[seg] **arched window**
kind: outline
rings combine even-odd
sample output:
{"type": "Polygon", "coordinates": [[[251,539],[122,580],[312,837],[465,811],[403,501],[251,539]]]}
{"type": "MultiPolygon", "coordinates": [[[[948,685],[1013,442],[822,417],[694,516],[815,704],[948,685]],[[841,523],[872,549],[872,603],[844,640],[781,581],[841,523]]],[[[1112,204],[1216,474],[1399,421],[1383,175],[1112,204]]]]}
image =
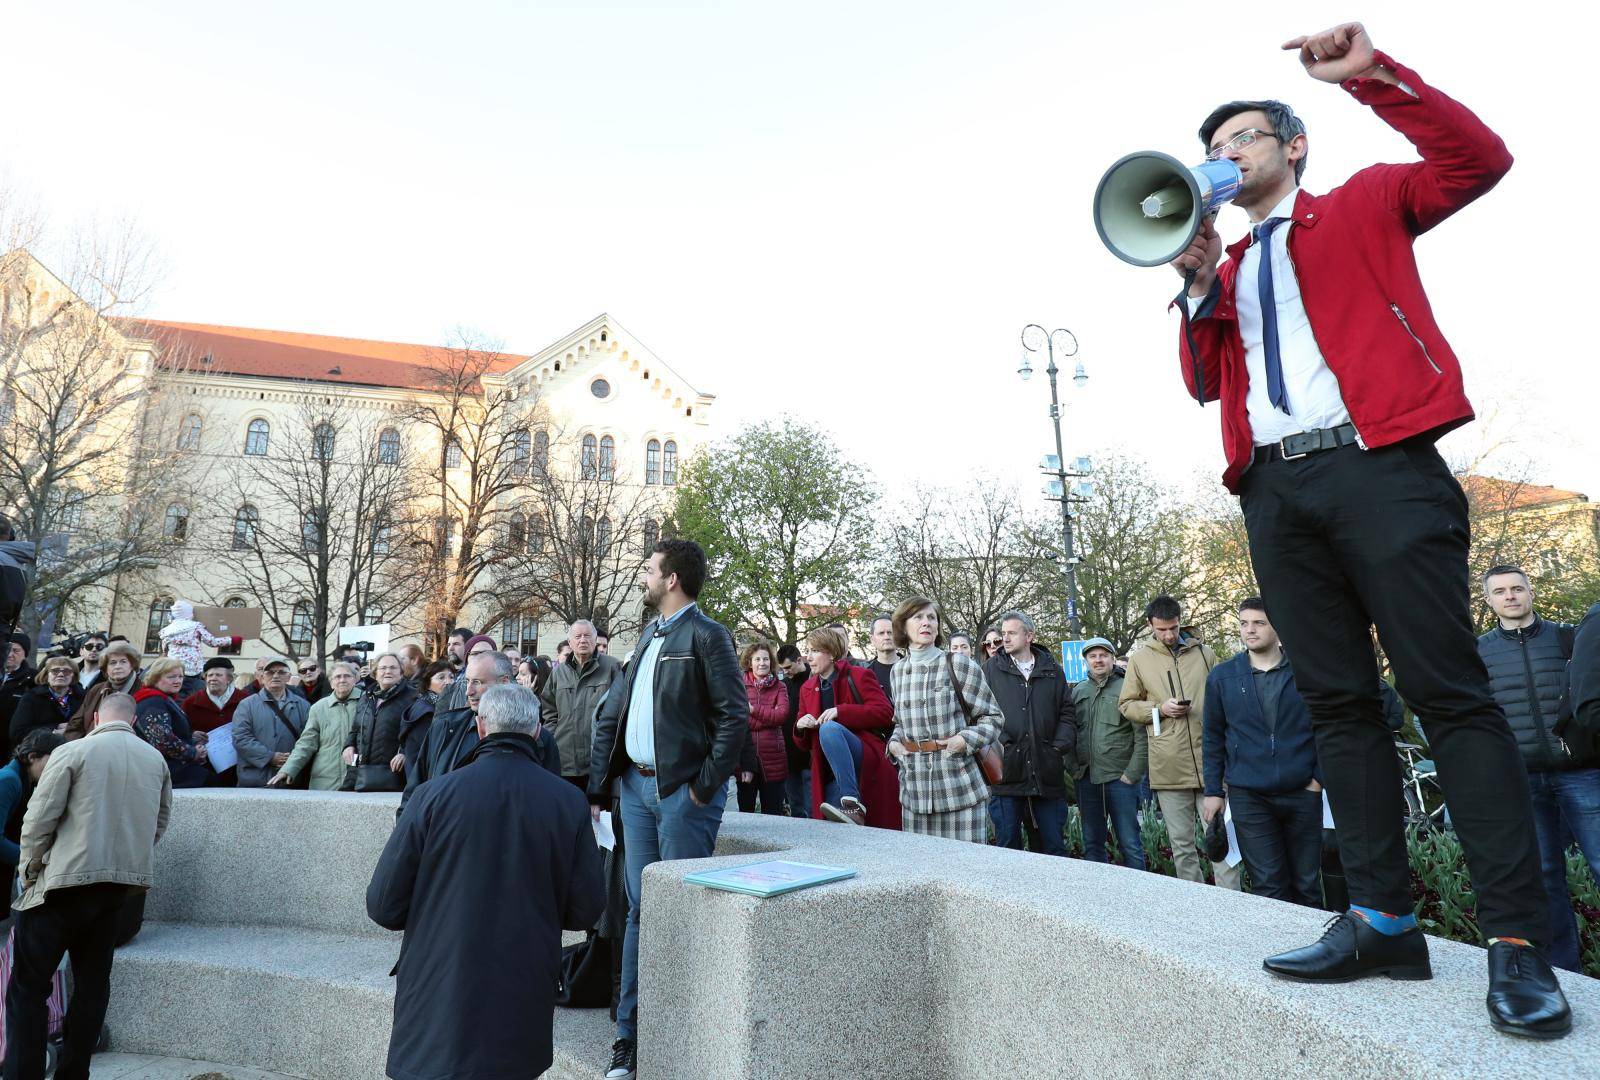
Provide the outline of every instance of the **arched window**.
{"type": "Polygon", "coordinates": [[[378,440],[378,463],[389,465],[398,465],[400,461],[400,436],[397,430],[388,427],[380,432],[378,440]]]}
{"type": "Polygon", "coordinates": [[[312,642],[312,620],[313,610],[310,600],[301,600],[294,603],[288,643],[292,652],[299,656],[303,656],[309,653],[312,642]]]}
{"type": "Polygon", "coordinates": [[[314,460],[323,461],[329,461],[333,458],[336,434],[333,426],[329,423],[324,422],[316,425],[313,430],[311,451],[314,460]]]}
{"type": "Polygon", "coordinates": [[[662,484],[667,485],[675,485],[677,476],[678,450],[676,442],[668,439],[664,445],[662,476],[662,484]]]}
{"type": "Polygon", "coordinates": [[[595,526],[592,518],[585,516],[580,520],[579,541],[579,557],[585,556],[593,551],[595,539],[595,526]]]}
{"type": "Polygon", "coordinates": [[[658,522],[653,519],[647,519],[644,524],[643,531],[643,553],[648,556],[653,550],[660,538],[660,527],[658,522]]]}
{"type": "Polygon", "coordinates": [[[524,515],[520,513],[513,513],[508,519],[508,528],[507,545],[509,550],[516,553],[520,553],[527,549],[527,521],[524,515]]]}
{"type": "Polygon", "coordinates": [[[393,528],[390,520],[387,515],[380,515],[373,520],[371,527],[371,549],[373,555],[388,555],[391,551],[393,528]]]}
{"type": "Polygon", "coordinates": [[[614,481],[615,467],[615,439],[609,435],[604,435],[599,442],[599,480],[609,482],[614,481]]]}
{"type": "Polygon", "coordinates": [[[613,532],[613,525],[609,516],[603,516],[599,521],[596,541],[598,558],[603,559],[607,557],[610,551],[613,532]]]}
{"type": "Polygon", "coordinates": [[[243,504],[236,512],[234,520],[232,546],[234,551],[244,551],[251,550],[256,546],[257,527],[259,520],[259,513],[252,504],[243,504]]]}
{"type": "Polygon", "coordinates": [[[645,471],[645,485],[659,485],[661,478],[661,444],[659,440],[651,439],[647,444],[645,471]]]}
{"type": "Polygon", "coordinates": [[[64,484],[50,489],[47,500],[55,529],[67,533],[75,533],[82,527],[85,497],[73,486],[64,484]]]}
{"type": "Polygon", "coordinates": [[[170,608],[173,602],[171,598],[158,596],[152,600],[149,610],[147,622],[147,631],[143,650],[147,655],[162,652],[159,632],[170,620],[170,608]]]}
{"type": "Polygon", "coordinates": [[[244,449],[244,454],[248,456],[267,456],[269,443],[270,425],[266,419],[254,419],[248,426],[244,449]]]}
{"type": "Polygon", "coordinates": [[[9,387],[0,393],[0,428],[9,425],[16,418],[17,398],[15,389],[9,387]]]}
{"type": "Polygon", "coordinates": [[[315,509],[305,513],[302,518],[302,545],[305,552],[314,552],[318,550],[322,542],[323,530],[323,515],[321,511],[315,509]]]}
{"type": "Polygon", "coordinates": [[[166,510],[163,530],[164,536],[168,539],[178,543],[183,543],[187,539],[188,516],[187,508],[179,504],[170,504],[166,510]]]}
{"type": "Polygon", "coordinates": [[[459,439],[452,435],[446,442],[444,454],[444,468],[449,469],[456,469],[462,467],[463,451],[459,439]]]}
{"type": "Polygon", "coordinates": [[[460,535],[460,520],[453,517],[440,518],[435,527],[435,544],[440,556],[447,556],[454,552],[460,535]]]}
{"type": "Polygon", "coordinates": [[[527,474],[530,465],[531,447],[531,436],[529,431],[525,429],[519,429],[512,434],[512,460],[511,464],[514,475],[522,476],[527,474]]]}
{"type": "Polygon", "coordinates": [[[546,431],[540,430],[534,434],[533,443],[533,456],[532,465],[535,476],[542,478],[545,474],[548,464],[549,436],[546,431]]]}
{"type": "Polygon", "coordinates": [[[197,414],[189,414],[183,420],[180,430],[177,447],[181,451],[197,451],[200,446],[200,441],[203,428],[203,418],[197,414]]]}
{"type": "Polygon", "coordinates": [[[580,471],[581,479],[592,480],[596,478],[597,472],[597,438],[592,434],[583,435],[581,446],[581,467],[580,471]]]}
{"type": "Polygon", "coordinates": [[[606,633],[609,620],[609,610],[606,605],[602,604],[594,607],[592,620],[595,624],[597,629],[597,633],[606,633]]]}

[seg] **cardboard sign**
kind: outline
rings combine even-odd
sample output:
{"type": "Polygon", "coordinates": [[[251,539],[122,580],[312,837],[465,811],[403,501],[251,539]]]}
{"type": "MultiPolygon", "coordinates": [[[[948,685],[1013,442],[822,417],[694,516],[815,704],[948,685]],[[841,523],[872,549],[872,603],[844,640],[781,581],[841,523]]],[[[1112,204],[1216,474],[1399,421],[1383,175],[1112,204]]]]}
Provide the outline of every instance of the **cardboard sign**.
{"type": "Polygon", "coordinates": [[[261,633],[263,613],[260,608],[228,608],[195,606],[193,618],[202,623],[215,636],[237,636],[247,639],[259,639],[261,633]]]}

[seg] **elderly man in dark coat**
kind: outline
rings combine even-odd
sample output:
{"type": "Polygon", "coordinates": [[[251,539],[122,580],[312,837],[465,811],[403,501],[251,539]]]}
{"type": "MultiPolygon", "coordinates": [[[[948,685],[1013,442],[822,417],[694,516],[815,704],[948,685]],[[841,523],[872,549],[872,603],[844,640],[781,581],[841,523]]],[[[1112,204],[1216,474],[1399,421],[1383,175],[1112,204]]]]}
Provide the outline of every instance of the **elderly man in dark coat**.
{"type": "Polygon", "coordinates": [[[553,1063],[552,1028],[563,931],[591,928],[605,904],[600,857],[584,795],[542,765],[533,735],[538,727],[538,704],[530,690],[513,684],[489,687],[479,702],[477,725],[481,740],[466,764],[416,789],[387,844],[368,888],[368,916],[384,927],[405,932],[396,972],[398,980],[387,1073],[397,1080],[444,1080],[455,1077],[518,1078],[540,1075],[553,1063]]]}

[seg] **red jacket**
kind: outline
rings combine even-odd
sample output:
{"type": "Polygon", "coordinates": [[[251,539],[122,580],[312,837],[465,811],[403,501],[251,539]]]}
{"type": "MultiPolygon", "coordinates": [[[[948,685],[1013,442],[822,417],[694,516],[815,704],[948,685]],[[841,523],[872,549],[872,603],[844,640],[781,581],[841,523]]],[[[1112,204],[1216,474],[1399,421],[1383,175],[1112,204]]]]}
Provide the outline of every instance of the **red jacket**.
{"type": "MultiPolygon", "coordinates": [[[[1354,78],[1341,85],[1415,145],[1423,161],[1404,165],[1382,164],[1365,168],[1325,196],[1298,193],[1288,242],[1306,311],[1320,351],[1335,378],[1364,448],[1380,447],[1425,433],[1437,435],[1473,419],[1456,357],[1435,321],[1414,260],[1413,239],[1491,189],[1513,164],[1504,143],[1471,112],[1380,52],[1375,57],[1418,95],[1379,80],[1354,78]]],[[[1228,248],[1214,288],[1192,323],[1204,378],[1204,400],[1222,400],[1222,439],[1228,462],[1223,481],[1235,493],[1254,446],[1246,409],[1247,374],[1233,295],[1238,266],[1249,241],[1249,234],[1228,248]]],[[[1183,377],[1191,395],[1197,397],[1193,359],[1180,329],[1179,350],[1183,377]]]]}
{"type": "MultiPolygon", "coordinates": [[[[863,744],[862,765],[858,779],[870,826],[900,831],[899,775],[886,755],[886,739],[893,726],[893,709],[872,671],[842,661],[835,667],[835,704],[838,722],[856,734],[863,744]]],[[[811,755],[811,817],[822,818],[820,807],[831,774],[814,728],[795,728],[795,744],[811,755]]],[[[799,716],[820,716],[820,682],[814,675],[801,686],[799,701],[799,716]]]]}
{"type": "Polygon", "coordinates": [[[194,731],[210,732],[232,721],[238,705],[250,696],[247,691],[234,687],[224,707],[218,710],[203,687],[182,700],[181,706],[194,731]]]}
{"type": "Polygon", "coordinates": [[[770,676],[764,685],[756,680],[752,673],[746,673],[745,679],[750,709],[750,740],[754,747],[764,782],[784,781],[788,775],[787,749],[783,735],[783,726],[788,714],[788,695],[786,686],[780,677],[770,676]]]}

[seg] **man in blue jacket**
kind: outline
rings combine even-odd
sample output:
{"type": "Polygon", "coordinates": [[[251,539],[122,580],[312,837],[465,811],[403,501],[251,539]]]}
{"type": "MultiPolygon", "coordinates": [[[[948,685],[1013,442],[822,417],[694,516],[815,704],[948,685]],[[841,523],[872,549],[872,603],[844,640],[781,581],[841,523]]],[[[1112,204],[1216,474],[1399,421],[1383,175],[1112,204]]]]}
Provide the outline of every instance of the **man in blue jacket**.
{"type": "Polygon", "coordinates": [[[1240,636],[1246,650],[1213,668],[1207,680],[1203,734],[1205,798],[1201,814],[1207,823],[1229,803],[1237,836],[1254,894],[1315,907],[1321,907],[1322,787],[1310,715],[1296,687],[1290,665],[1260,597],[1250,597],[1239,604],[1240,636]]]}

